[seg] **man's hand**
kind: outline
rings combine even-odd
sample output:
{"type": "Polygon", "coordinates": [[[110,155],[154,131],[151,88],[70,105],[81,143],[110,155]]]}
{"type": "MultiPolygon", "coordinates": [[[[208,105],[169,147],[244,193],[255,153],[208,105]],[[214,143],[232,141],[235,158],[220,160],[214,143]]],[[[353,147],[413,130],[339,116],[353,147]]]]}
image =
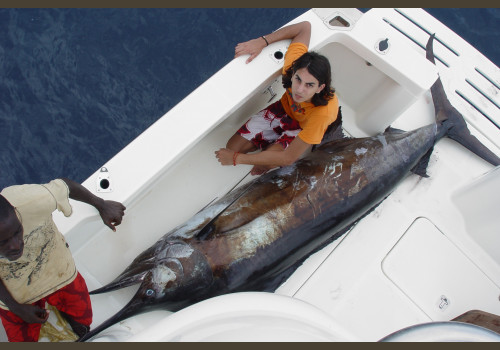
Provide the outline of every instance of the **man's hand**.
{"type": "Polygon", "coordinates": [[[256,38],[258,39],[253,39],[246,42],[237,44],[235,51],[235,58],[244,55],[249,54],[250,56],[245,63],[251,62],[255,57],[259,55],[264,47],[266,47],[266,43],[263,38],[256,38]]]}
{"type": "Polygon", "coordinates": [[[18,304],[17,306],[8,308],[12,312],[18,316],[24,321],[28,323],[45,323],[49,316],[49,311],[45,309],[39,307],[35,305],[25,304],[18,304]]]}
{"type": "Polygon", "coordinates": [[[126,207],[119,202],[108,200],[104,200],[101,204],[97,206],[97,208],[104,223],[106,225],[116,232],[116,226],[120,225],[122,221],[126,207]]]}
{"type": "Polygon", "coordinates": [[[235,155],[235,152],[226,148],[222,148],[215,152],[217,160],[223,165],[234,165],[233,161],[237,161],[234,159],[235,155]]]}
{"type": "Polygon", "coordinates": [[[115,226],[119,225],[122,221],[126,207],[121,204],[121,203],[109,200],[105,200],[92,194],[90,191],[80,184],[66,178],[60,178],[68,185],[69,191],[69,198],[86,203],[95,207],[99,212],[104,224],[111,228],[114,232],[116,230],[115,226]]]}
{"type": "Polygon", "coordinates": [[[311,26],[309,22],[306,21],[294,24],[283,27],[276,31],[265,36],[266,40],[261,37],[237,44],[235,51],[235,58],[244,55],[249,54],[250,56],[245,63],[251,62],[254,58],[260,54],[264,47],[265,47],[269,44],[282,40],[288,39],[292,39],[291,43],[300,42],[309,47],[309,45],[311,34],[311,26]]]}

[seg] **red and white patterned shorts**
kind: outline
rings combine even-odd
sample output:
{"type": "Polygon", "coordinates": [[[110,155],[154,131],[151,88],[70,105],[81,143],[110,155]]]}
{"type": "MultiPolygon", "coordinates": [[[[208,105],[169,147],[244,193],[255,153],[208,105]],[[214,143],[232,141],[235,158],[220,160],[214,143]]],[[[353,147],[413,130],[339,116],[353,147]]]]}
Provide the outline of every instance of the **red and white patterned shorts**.
{"type": "Polygon", "coordinates": [[[277,101],[261,111],[254,115],[237,131],[241,136],[250,141],[259,149],[263,150],[273,143],[280,143],[285,150],[293,139],[298,135],[301,130],[299,123],[287,115],[280,101],[277,101]]]}
{"type": "MultiPolygon", "coordinates": [[[[92,311],[91,302],[85,281],[82,276],[78,273],[76,279],[68,285],[41,299],[33,304],[45,309],[46,302],[54,306],[60,311],[64,312],[74,320],[89,327],[92,322],[92,311]]],[[[9,342],[35,342],[38,340],[42,323],[26,323],[20,317],[8,310],[0,309],[0,316],[8,338],[9,342]]]]}

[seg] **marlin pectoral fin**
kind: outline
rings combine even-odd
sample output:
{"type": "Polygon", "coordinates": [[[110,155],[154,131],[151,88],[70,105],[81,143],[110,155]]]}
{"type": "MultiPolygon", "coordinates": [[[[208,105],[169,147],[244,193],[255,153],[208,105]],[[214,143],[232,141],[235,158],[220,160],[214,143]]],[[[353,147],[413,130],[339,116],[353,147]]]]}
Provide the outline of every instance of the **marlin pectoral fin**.
{"type": "Polygon", "coordinates": [[[214,231],[215,227],[215,226],[212,219],[209,224],[205,225],[198,233],[196,236],[196,238],[200,240],[204,240],[214,231]]]}
{"type": "Polygon", "coordinates": [[[388,133],[399,134],[406,132],[406,131],[389,126],[385,129],[384,133],[388,133]]]}
{"type": "Polygon", "coordinates": [[[211,234],[215,231],[215,221],[232,205],[245,194],[248,192],[251,187],[252,187],[253,183],[251,183],[241,189],[241,193],[235,196],[235,198],[223,209],[216,215],[202,228],[200,230],[196,235],[197,240],[204,240],[211,234]]]}
{"type": "Polygon", "coordinates": [[[429,176],[426,172],[430,157],[433,151],[433,146],[420,160],[412,170],[411,168],[411,172],[422,177],[428,178],[429,176]]]}

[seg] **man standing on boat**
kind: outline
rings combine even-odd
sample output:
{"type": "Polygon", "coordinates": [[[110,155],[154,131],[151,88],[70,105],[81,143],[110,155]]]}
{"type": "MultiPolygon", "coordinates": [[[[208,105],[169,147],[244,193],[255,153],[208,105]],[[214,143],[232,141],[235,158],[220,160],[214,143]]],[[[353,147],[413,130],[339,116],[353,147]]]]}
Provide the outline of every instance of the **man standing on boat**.
{"type": "Polygon", "coordinates": [[[250,118],[228,141],[226,147],[215,152],[217,158],[222,165],[253,164],[251,175],[260,175],[275,167],[289,165],[293,163],[313,145],[320,143],[328,126],[336,120],[339,107],[338,100],[331,85],[331,68],[327,58],[314,52],[307,52],[311,34],[311,26],[309,22],[302,22],[284,27],[271,34],[239,44],[235,47],[235,57],[249,54],[248,64],[267,46],[271,43],[291,38],[291,43],[286,53],[282,72],[283,76],[283,85],[286,90],[281,99],[250,118]],[[247,154],[258,149],[263,151],[258,153],[247,154]]]}
{"type": "Polygon", "coordinates": [[[41,325],[48,320],[48,313],[44,306],[46,302],[56,307],[66,319],[77,335],[81,337],[88,332],[92,319],[92,308],[86,283],[77,270],[68,245],[52,219],[52,213],[57,209],[66,216],[70,216],[72,212],[69,198],[92,205],[97,209],[104,223],[114,231],[121,222],[126,208],[121,203],[102,199],[94,195],[80,184],[67,179],[56,179],[47,184],[11,186],[4,189],[0,194],[0,315],[9,341],[38,341],[41,325]]]}

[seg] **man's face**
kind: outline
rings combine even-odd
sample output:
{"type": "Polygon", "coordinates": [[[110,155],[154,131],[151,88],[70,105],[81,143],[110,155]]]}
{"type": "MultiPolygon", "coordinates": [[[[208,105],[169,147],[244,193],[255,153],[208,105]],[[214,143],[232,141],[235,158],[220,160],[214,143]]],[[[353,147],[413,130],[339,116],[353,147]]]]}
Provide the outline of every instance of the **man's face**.
{"type": "Polygon", "coordinates": [[[17,216],[14,211],[4,220],[0,221],[0,256],[4,257],[11,261],[14,261],[18,259],[22,256],[24,248],[23,235],[23,227],[17,216]]]}
{"type": "Polygon", "coordinates": [[[293,100],[297,103],[306,102],[310,102],[312,98],[315,94],[320,92],[325,86],[325,84],[319,85],[318,80],[314,76],[310,74],[307,68],[302,68],[297,70],[294,74],[292,78],[292,85],[291,87],[293,100]]]}

